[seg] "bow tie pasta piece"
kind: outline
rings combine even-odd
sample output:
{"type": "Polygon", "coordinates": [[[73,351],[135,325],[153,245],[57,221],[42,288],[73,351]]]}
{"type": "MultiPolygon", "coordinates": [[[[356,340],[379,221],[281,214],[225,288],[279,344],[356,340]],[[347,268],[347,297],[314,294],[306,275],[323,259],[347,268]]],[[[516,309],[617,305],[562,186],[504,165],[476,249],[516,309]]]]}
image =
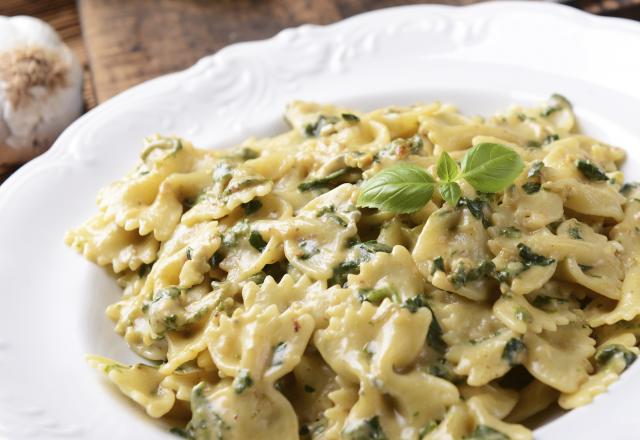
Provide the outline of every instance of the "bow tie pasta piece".
{"type": "Polygon", "coordinates": [[[467,399],[466,405],[475,424],[475,428],[471,434],[471,439],[475,436],[482,438],[492,436],[499,439],[526,440],[533,440],[532,432],[520,425],[507,423],[501,420],[506,414],[498,411],[501,404],[509,403],[510,409],[505,413],[508,413],[515,404],[517,397],[511,397],[508,390],[493,389],[488,392],[475,395],[467,399]]]}
{"type": "Polygon", "coordinates": [[[577,322],[559,328],[554,332],[544,331],[538,334],[530,333],[525,334],[524,339],[527,354],[523,364],[536,379],[564,393],[573,393],[588,379],[588,375],[592,370],[592,366],[588,359],[595,353],[594,345],[595,341],[589,337],[590,330],[577,322]],[[568,364],[572,368],[567,368],[568,364]]]}
{"type": "Polygon", "coordinates": [[[357,289],[359,296],[364,300],[376,303],[387,297],[394,301],[402,303],[423,294],[424,288],[424,281],[407,249],[401,246],[395,246],[391,253],[377,252],[371,260],[362,264],[358,275],[348,274],[347,288],[357,289]]]}
{"type": "Polygon", "coordinates": [[[428,139],[435,145],[448,152],[467,149],[472,143],[473,138],[479,135],[491,136],[502,139],[508,142],[518,143],[519,137],[508,129],[497,125],[483,123],[477,119],[466,117],[459,114],[454,107],[444,106],[432,115],[426,115],[421,118],[420,132],[427,133],[428,139]]]}
{"type": "Polygon", "coordinates": [[[275,305],[264,308],[255,306],[248,310],[237,309],[231,317],[221,316],[219,324],[207,331],[208,348],[213,360],[223,375],[234,377],[236,388],[249,387],[254,381],[271,384],[292,370],[300,360],[314,327],[314,319],[308,314],[289,309],[281,314],[275,305]]]}
{"type": "Polygon", "coordinates": [[[294,439],[298,437],[298,423],[295,412],[287,399],[271,386],[256,388],[248,392],[237,393],[232,381],[224,380],[214,386],[202,382],[193,388],[191,403],[192,418],[185,431],[185,436],[199,440],[207,440],[213,438],[236,440],[253,439],[258,432],[260,438],[265,440],[294,439]]]}
{"type": "Polygon", "coordinates": [[[359,383],[361,397],[351,410],[342,433],[348,437],[367,429],[378,429],[390,434],[401,430],[391,413],[396,412],[402,415],[407,429],[412,428],[415,433],[428,421],[442,417],[447,407],[458,401],[458,394],[455,386],[444,380],[411,368],[413,362],[421,351],[432,316],[427,308],[420,308],[413,313],[385,300],[378,309],[365,301],[357,311],[346,307],[342,307],[342,313],[333,315],[327,328],[316,332],[314,342],[324,359],[339,376],[352,383],[359,383]],[[384,402],[382,394],[391,395],[395,404],[391,409],[384,402]],[[426,401],[420,396],[437,395],[439,399],[426,401]],[[379,417],[379,422],[373,422],[374,417],[379,417]],[[419,336],[409,339],[410,334],[419,336]],[[372,423],[382,425],[371,427],[372,423]]]}
{"type": "Polygon", "coordinates": [[[529,331],[539,333],[543,330],[556,331],[558,327],[577,320],[579,316],[574,312],[579,309],[579,304],[574,300],[556,296],[537,295],[532,299],[532,303],[524,296],[513,293],[505,293],[494,303],[493,308],[494,315],[507,327],[512,331],[523,334],[529,331]]]}
{"type": "MultiPolygon", "coordinates": [[[[487,244],[487,234],[481,220],[475,217],[470,209],[466,209],[442,207],[430,216],[419,237],[412,254],[413,258],[424,277],[428,279],[435,287],[461,295],[470,299],[479,301],[486,300],[495,288],[495,281],[487,276],[493,271],[493,265],[487,244]]],[[[481,202],[478,209],[483,210],[481,202]]]]}
{"type": "MultiPolygon", "coordinates": [[[[505,235],[514,236],[524,232],[537,230],[562,219],[564,213],[562,197],[555,193],[539,189],[529,194],[522,186],[513,186],[505,191],[501,204],[496,209],[492,217],[495,226],[491,229],[495,235],[505,235]]],[[[525,189],[528,183],[523,183],[525,189]]],[[[539,188],[536,185],[533,189],[539,188]]]]}
{"type": "Polygon", "coordinates": [[[330,284],[343,284],[346,280],[346,274],[357,269],[361,261],[356,259],[347,260],[349,248],[349,240],[353,239],[357,232],[356,222],[359,218],[359,212],[355,208],[356,188],[349,184],[344,184],[316,198],[299,211],[295,221],[290,223],[284,235],[284,252],[289,263],[302,273],[316,280],[330,280],[330,284]]]}
{"type": "Polygon", "coordinates": [[[107,218],[113,218],[116,223],[127,230],[138,229],[141,235],[146,235],[153,231],[156,240],[163,241],[168,239],[179,221],[183,210],[183,203],[196,196],[209,180],[209,172],[199,169],[201,162],[208,162],[205,152],[194,149],[190,143],[177,138],[165,138],[157,136],[147,140],[147,147],[142,155],[143,163],[127,177],[108,186],[101,191],[98,197],[98,206],[107,218]]]}
{"type": "Polygon", "coordinates": [[[558,400],[559,392],[553,388],[535,379],[521,389],[518,401],[506,419],[507,422],[514,423],[520,423],[528,419],[532,416],[542,411],[558,400]]]}
{"type": "Polygon", "coordinates": [[[86,258],[102,266],[110,264],[116,273],[129,269],[133,271],[137,270],[144,264],[149,264],[156,260],[159,244],[152,235],[140,236],[136,230],[127,231],[111,221],[102,214],[98,214],[79,227],[68,232],[65,237],[65,243],[74,248],[86,258]]]}
{"type": "Polygon", "coordinates": [[[598,346],[595,356],[596,372],[589,377],[575,392],[561,395],[558,401],[559,405],[565,409],[570,409],[590,403],[596,395],[603,393],[609,386],[618,379],[619,375],[629,367],[636,360],[640,350],[635,346],[637,342],[635,334],[630,333],[624,333],[606,340],[598,346]]]}
{"type": "Polygon", "coordinates": [[[273,187],[273,182],[257,172],[248,164],[242,164],[229,160],[222,160],[216,164],[209,176],[209,185],[203,188],[194,201],[194,205],[182,216],[182,222],[188,225],[192,225],[200,222],[220,219],[228,214],[241,205],[249,202],[255,198],[269,194],[273,187]]]}
{"type": "Polygon", "coordinates": [[[88,358],[90,363],[93,367],[102,371],[110,381],[117,385],[121,392],[143,407],[149,416],[156,418],[161,417],[169,412],[172,408],[175,402],[175,391],[162,385],[165,376],[159,373],[158,368],[140,364],[129,366],[98,356],[89,356],[88,358]]]}

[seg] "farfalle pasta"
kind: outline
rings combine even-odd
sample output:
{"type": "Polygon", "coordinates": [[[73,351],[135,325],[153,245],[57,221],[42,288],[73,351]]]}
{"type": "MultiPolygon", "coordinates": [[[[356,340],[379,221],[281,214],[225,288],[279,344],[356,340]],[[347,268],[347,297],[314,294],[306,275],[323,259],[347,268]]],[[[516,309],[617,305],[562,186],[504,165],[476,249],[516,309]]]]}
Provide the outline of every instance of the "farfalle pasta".
{"type": "Polygon", "coordinates": [[[565,410],[589,403],[637,359],[640,330],[640,200],[637,185],[622,182],[623,150],[579,133],[570,102],[555,94],[549,103],[533,108],[516,107],[488,118],[464,116],[448,104],[393,106],[365,113],[306,102],[293,102],[286,111],[291,130],[272,138],[251,139],[231,150],[201,150],[180,138],[155,135],[146,140],[140,162],[131,173],[100,191],[97,215],[67,234],[66,243],[115,275],[123,290],[122,298],[106,310],[132,351],[151,362],[129,365],[92,355],[89,362],[152,417],[184,421],[172,431],[191,439],[426,439],[532,439],[527,420],[556,403],[565,410]],[[451,177],[451,183],[430,195],[416,208],[399,212],[362,206],[359,199],[363,185],[378,174],[400,164],[429,176],[451,177]],[[464,174],[468,154],[479,145],[498,146],[523,164],[503,191],[479,192],[477,177],[455,180],[459,161],[464,174]],[[439,156],[451,161],[441,171],[439,156]]]}

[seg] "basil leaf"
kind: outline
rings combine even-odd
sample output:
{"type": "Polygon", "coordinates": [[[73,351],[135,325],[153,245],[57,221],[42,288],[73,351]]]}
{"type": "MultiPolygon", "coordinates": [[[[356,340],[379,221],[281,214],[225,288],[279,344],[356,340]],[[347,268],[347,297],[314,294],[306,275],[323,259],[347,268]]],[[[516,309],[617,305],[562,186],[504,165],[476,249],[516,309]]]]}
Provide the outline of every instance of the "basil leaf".
{"type": "Polygon", "coordinates": [[[455,182],[444,182],[439,184],[439,190],[440,194],[445,201],[449,203],[452,207],[456,206],[462,194],[460,186],[455,182]]]}
{"type": "Polygon", "coordinates": [[[408,213],[417,211],[421,208],[431,199],[435,186],[434,178],[422,168],[411,164],[399,164],[386,169],[363,182],[357,201],[357,207],[370,207],[396,213],[408,213]]]}
{"type": "Polygon", "coordinates": [[[462,161],[462,173],[459,177],[463,178],[477,190],[483,192],[497,192],[503,190],[511,184],[524,168],[524,164],[517,152],[503,145],[491,143],[483,143],[475,146],[470,150],[465,155],[462,161]]]}
{"type": "Polygon", "coordinates": [[[437,163],[437,174],[440,179],[446,182],[451,182],[455,180],[459,173],[459,169],[457,164],[445,150],[440,156],[437,163]]]}

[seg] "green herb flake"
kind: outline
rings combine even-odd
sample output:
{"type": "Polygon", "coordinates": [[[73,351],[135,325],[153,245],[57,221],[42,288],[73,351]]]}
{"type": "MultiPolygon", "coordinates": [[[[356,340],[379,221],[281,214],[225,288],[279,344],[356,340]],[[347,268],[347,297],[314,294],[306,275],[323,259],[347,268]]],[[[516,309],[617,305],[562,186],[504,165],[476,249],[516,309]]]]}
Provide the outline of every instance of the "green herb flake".
{"type": "Polygon", "coordinates": [[[213,254],[209,260],[209,263],[212,269],[218,266],[220,262],[224,259],[224,256],[219,252],[217,252],[213,254]]]}
{"type": "Polygon", "coordinates": [[[347,227],[348,223],[339,215],[337,214],[336,209],[334,205],[331,205],[320,208],[316,213],[316,217],[319,218],[326,216],[328,218],[332,220],[342,227],[347,227]]]}
{"type": "Polygon", "coordinates": [[[283,364],[285,360],[287,351],[287,342],[280,342],[274,347],[271,366],[279,366],[283,364]]]}
{"type": "Polygon", "coordinates": [[[443,331],[432,309],[427,304],[423,304],[431,310],[432,318],[429,327],[427,337],[427,344],[436,351],[440,353],[444,353],[447,349],[447,345],[443,339],[443,331]]]}
{"type": "Polygon", "coordinates": [[[434,275],[436,271],[446,272],[445,271],[445,267],[443,257],[439,256],[434,259],[431,268],[431,272],[430,270],[431,275],[434,275]]]}
{"type": "Polygon", "coordinates": [[[422,307],[426,307],[426,304],[421,296],[417,296],[410,298],[406,299],[403,305],[403,308],[405,308],[411,313],[415,313],[422,307]]]}
{"type": "Polygon", "coordinates": [[[310,137],[316,137],[320,136],[322,130],[326,125],[330,125],[338,122],[338,118],[334,116],[330,116],[320,115],[314,123],[310,123],[304,126],[304,132],[305,136],[310,137]]]}
{"type": "Polygon", "coordinates": [[[358,247],[365,251],[369,253],[375,253],[379,252],[390,253],[392,252],[392,247],[383,243],[381,243],[375,240],[364,241],[366,242],[355,243],[353,246],[358,247]]]}
{"type": "Polygon", "coordinates": [[[245,213],[245,215],[249,216],[257,212],[262,208],[263,204],[260,200],[256,199],[254,199],[250,201],[241,205],[245,213]]]}
{"type": "Polygon", "coordinates": [[[457,287],[463,286],[467,284],[481,279],[484,277],[491,276],[495,271],[495,264],[489,260],[479,262],[478,266],[467,271],[464,265],[458,265],[451,277],[451,282],[457,287]]]}
{"type": "Polygon", "coordinates": [[[360,267],[358,262],[354,261],[345,261],[334,267],[332,276],[329,280],[329,286],[336,285],[336,284],[342,286],[346,283],[348,274],[355,274],[359,273],[360,267]]]}
{"type": "Polygon", "coordinates": [[[478,425],[475,429],[470,435],[463,437],[463,440],[510,440],[509,436],[487,425],[478,425]]]}
{"type": "Polygon", "coordinates": [[[498,234],[507,238],[520,238],[522,234],[521,235],[521,231],[517,228],[513,226],[502,227],[498,232],[498,234]]]}
{"type": "Polygon", "coordinates": [[[395,293],[389,288],[384,287],[375,289],[369,288],[360,289],[358,292],[358,299],[362,302],[369,302],[375,304],[379,304],[383,299],[388,298],[395,296],[395,293]]]}
{"type": "Polygon", "coordinates": [[[336,184],[338,179],[353,171],[359,170],[356,168],[350,167],[346,167],[331,173],[324,177],[317,178],[308,180],[303,182],[298,185],[298,191],[304,192],[317,189],[321,189],[329,187],[336,184]]]}
{"type": "Polygon", "coordinates": [[[536,253],[529,247],[523,243],[518,243],[517,246],[518,251],[523,264],[528,268],[534,266],[547,266],[552,264],[556,262],[556,260],[552,258],[548,258],[543,256],[536,253]]]}
{"type": "Polygon", "coordinates": [[[553,297],[545,295],[539,295],[533,300],[532,305],[535,307],[543,310],[547,312],[552,313],[559,311],[559,305],[566,304],[568,300],[561,298],[553,297]]]}
{"type": "Polygon", "coordinates": [[[241,159],[245,161],[258,158],[261,154],[257,151],[247,147],[245,147],[241,150],[240,157],[241,159]]]}
{"type": "Polygon", "coordinates": [[[418,438],[421,439],[428,434],[437,428],[440,423],[440,421],[436,420],[432,420],[428,422],[420,429],[419,433],[418,438]]]}
{"type": "Polygon", "coordinates": [[[266,247],[268,243],[264,240],[262,236],[258,231],[252,230],[249,236],[249,241],[250,245],[256,249],[257,251],[262,252],[266,247]]]}
{"type": "Polygon", "coordinates": [[[608,345],[598,351],[595,357],[596,362],[600,368],[601,368],[611,361],[613,359],[617,357],[621,357],[624,361],[625,365],[625,370],[632,364],[634,363],[637,358],[636,354],[628,350],[625,346],[618,344],[611,344],[613,345],[608,345]]]}
{"type": "Polygon", "coordinates": [[[581,264],[578,264],[578,265],[583,272],[586,272],[592,269],[593,267],[593,266],[581,264]]]}
{"type": "Polygon", "coordinates": [[[462,197],[458,203],[458,206],[466,207],[473,216],[474,217],[482,222],[483,226],[486,227],[490,226],[490,221],[486,215],[484,209],[487,204],[487,202],[479,198],[473,199],[462,197]]]}
{"type": "Polygon", "coordinates": [[[539,148],[541,147],[541,143],[538,141],[534,140],[530,140],[525,143],[525,147],[528,148],[539,148]]]}
{"type": "Polygon", "coordinates": [[[302,260],[307,260],[320,253],[320,250],[313,241],[304,240],[299,243],[299,247],[302,253],[298,258],[302,260]]]}
{"type": "Polygon", "coordinates": [[[341,115],[342,119],[348,122],[351,122],[356,123],[360,121],[360,118],[357,116],[353,114],[349,113],[342,113],[341,115]]]}
{"type": "Polygon", "coordinates": [[[553,134],[546,136],[543,140],[543,145],[546,145],[556,141],[560,139],[560,136],[557,134],[553,134]]]}
{"type": "Polygon", "coordinates": [[[633,182],[631,183],[627,182],[629,183],[624,183],[621,187],[619,191],[622,195],[627,196],[629,195],[632,190],[638,187],[638,182],[633,182]]]}
{"type": "Polygon", "coordinates": [[[539,182],[528,182],[522,185],[522,189],[528,194],[533,194],[539,192],[541,188],[541,183],[539,182]]]}
{"type": "Polygon", "coordinates": [[[509,366],[513,366],[521,363],[522,356],[526,349],[526,347],[522,340],[517,338],[511,338],[506,343],[501,356],[503,360],[507,362],[509,366]]]}
{"type": "Polygon", "coordinates": [[[519,306],[515,308],[515,318],[520,321],[525,322],[530,322],[532,321],[532,317],[528,310],[523,307],[519,306]]]}
{"type": "Polygon", "coordinates": [[[577,169],[581,172],[583,176],[589,180],[594,181],[607,181],[608,179],[607,175],[596,165],[592,162],[588,160],[582,159],[576,160],[576,165],[577,169]]]}
{"type": "Polygon", "coordinates": [[[342,439],[347,440],[388,440],[380,424],[379,417],[377,416],[371,417],[373,418],[350,423],[346,426],[342,432],[342,439]]]}
{"type": "Polygon", "coordinates": [[[239,375],[234,379],[233,384],[233,388],[236,394],[240,394],[252,386],[254,382],[250,375],[249,369],[241,369],[239,375]]]}
{"type": "Polygon", "coordinates": [[[568,233],[570,237],[577,240],[581,240],[583,239],[580,228],[577,226],[573,226],[569,228],[568,233]]]}
{"type": "Polygon", "coordinates": [[[187,260],[192,260],[193,256],[193,252],[194,252],[192,248],[191,247],[187,247],[186,252],[186,256],[187,260]]]}

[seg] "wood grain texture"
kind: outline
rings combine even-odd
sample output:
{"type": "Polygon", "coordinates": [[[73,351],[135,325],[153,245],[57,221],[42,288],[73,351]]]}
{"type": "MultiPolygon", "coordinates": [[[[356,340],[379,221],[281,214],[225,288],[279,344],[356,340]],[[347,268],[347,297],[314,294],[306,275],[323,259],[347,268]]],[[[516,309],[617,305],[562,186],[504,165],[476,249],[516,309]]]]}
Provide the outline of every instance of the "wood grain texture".
{"type": "Polygon", "coordinates": [[[85,50],[84,43],[81,32],[81,28],[75,0],[42,0],[38,1],[28,0],[0,0],[0,14],[5,16],[26,15],[37,17],[51,25],[75,54],[83,66],[84,78],[84,99],[86,108],[92,108],[96,103],[93,91],[92,80],[85,50]]]}
{"type": "MultiPolygon", "coordinates": [[[[79,0],[80,12],[88,55],[92,67],[97,100],[101,102],[119,92],[142,81],[166,73],[187,68],[203,56],[213,53],[231,43],[270,37],[285,28],[306,23],[327,24],[364,11],[404,4],[426,3],[418,0],[328,0],[324,1],[302,0],[220,0],[216,1],[198,0],[79,0]]],[[[468,4],[471,0],[448,1],[452,4],[468,4]]]]}

